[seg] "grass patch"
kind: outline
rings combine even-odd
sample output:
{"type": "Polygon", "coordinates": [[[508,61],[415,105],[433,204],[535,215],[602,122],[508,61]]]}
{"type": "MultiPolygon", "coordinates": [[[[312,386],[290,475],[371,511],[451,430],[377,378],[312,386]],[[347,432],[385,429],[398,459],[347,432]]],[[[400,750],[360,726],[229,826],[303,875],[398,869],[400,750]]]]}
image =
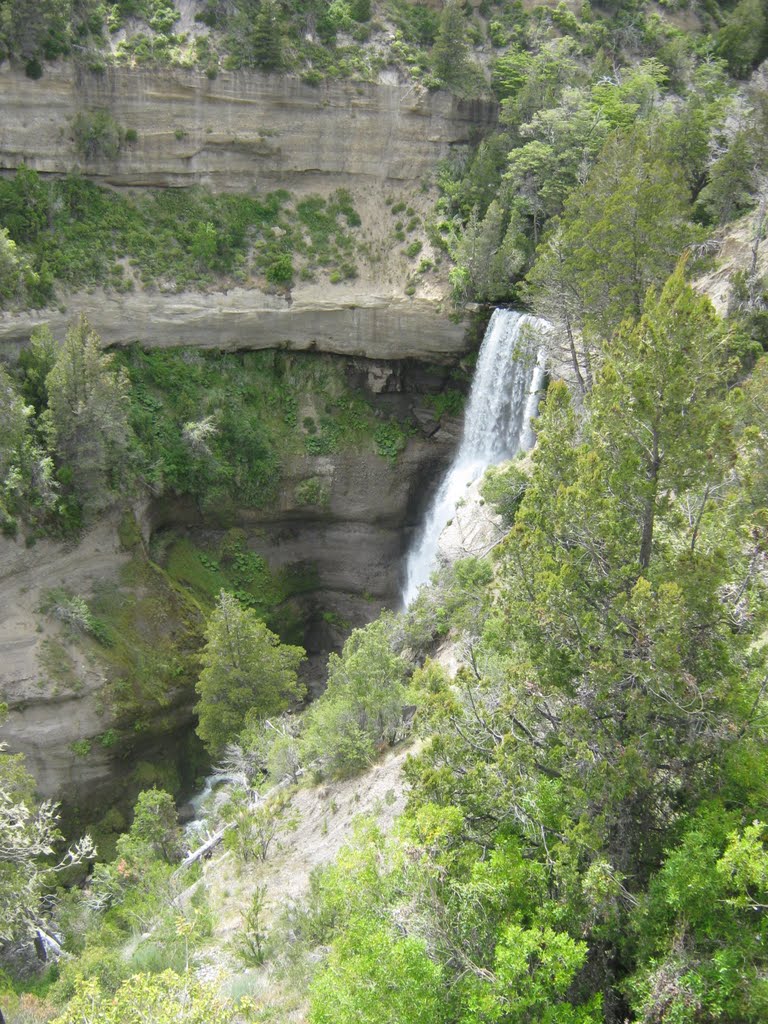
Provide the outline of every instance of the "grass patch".
{"type": "MultiPolygon", "coordinates": [[[[88,653],[107,667],[107,682],[102,692],[102,702],[108,705],[120,728],[141,731],[163,711],[171,706],[180,690],[193,688],[197,673],[197,651],[201,644],[204,619],[200,606],[160,568],[139,555],[123,568],[118,582],[100,584],[88,604],[109,631],[114,641],[111,647],[92,647],[88,653]]],[[[110,734],[107,744],[114,745],[118,738],[110,734]]]]}
{"type": "Polygon", "coordinates": [[[278,633],[285,642],[301,642],[303,638],[303,615],[294,602],[295,597],[315,591],[320,584],[316,565],[312,562],[291,564],[273,572],[263,557],[248,548],[245,531],[233,529],[228,531],[216,548],[198,546],[188,538],[172,538],[166,548],[165,568],[171,580],[190,591],[206,612],[212,611],[221,590],[232,593],[245,605],[255,610],[269,628],[278,633]]]}

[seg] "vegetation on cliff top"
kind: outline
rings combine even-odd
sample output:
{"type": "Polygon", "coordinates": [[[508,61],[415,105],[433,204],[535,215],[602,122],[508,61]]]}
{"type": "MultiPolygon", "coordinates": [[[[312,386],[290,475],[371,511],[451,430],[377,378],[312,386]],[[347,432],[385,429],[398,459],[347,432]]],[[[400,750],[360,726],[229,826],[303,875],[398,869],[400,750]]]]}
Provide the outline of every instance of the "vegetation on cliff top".
{"type": "Polygon", "coordinates": [[[53,182],[22,166],[13,177],[0,180],[0,223],[8,235],[0,234],[0,308],[39,307],[54,300],[57,285],[70,290],[96,284],[122,292],[149,287],[165,292],[253,283],[284,294],[297,279],[308,281],[324,273],[337,282],[356,277],[356,229],[361,223],[348,192],[340,189],[327,198],[312,195],[297,199],[283,189],[266,195],[216,195],[203,188],[120,194],[92,183],[75,173],[53,182]]]}
{"type": "MultiPolygon", "coordinates": [[[[1,1],[0,8],[0,59],[10,56],[23,61],[30,77],[41,77],[45,61],[71,55],[98,71],[109,61],[134,64],[171,64],[200,67],[214,78],[220,69],[257,68],[266,71],[295,71],[313,85],[333,76],[375,80],[381,71],[389,68],[432,87],[445,87],[466,95],[487,94],[489,65],[495,84],[509,73],[505,58],[522,50],[535,50],[546,38],[559,37],[579,54],[615,58],[617,49],[641,49],[668,62],[679,63],[692,39],[674,17],[688,5],[669,4],[662,10],[637,0],[628,0],[594,9],[589,3],[528,6],[487,0],[475,7],[452,0],[439,9],[427,4],[396,0],[373,3],[369,0],[240,0],[236,3],[202,0],[182,20],[180,8],[171,0],[123,0],[109,5],[92,0],[1,1]]],[[[766,15],[759,0],[722,3],[713,1],[696,10],[687,23],[701,32],[701,45],[726,61],[732,74],[743,79],[766,52],[766,15]]]]}
{"type": "MultiPolygon", "coordinates": [[[[31,538],[46,533],[73,535],[107,507],[141,494],[191,498],[203,518],[224,527],[232,526],[240,508],[262,509],[273,505],[279,495],[281,464],[293,455],[326,456],[361,444],[392,463],[403,448],[412,425],[395,419],[384,420],[363,395],[349,387],[343,363],[331,357],[304,353],[257,352],[233,354],[182,349],[143,351],[137,346],[107,355],[83,318],[71,327],[60,346],[45,328],[35,331],[12,376],[0,366],[0,412],[6,425],[0,457],[0,528],[11,536],[22,526],[31,538]]],[[[331,495],[304,491],[300,503],[326,505],[331,495]]]]}

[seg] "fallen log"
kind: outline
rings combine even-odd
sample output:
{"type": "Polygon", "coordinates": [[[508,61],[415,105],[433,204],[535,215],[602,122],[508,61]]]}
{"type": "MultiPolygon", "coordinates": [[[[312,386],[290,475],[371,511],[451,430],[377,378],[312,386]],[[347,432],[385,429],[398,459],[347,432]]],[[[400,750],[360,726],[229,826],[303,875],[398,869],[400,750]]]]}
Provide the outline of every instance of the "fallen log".
{"type": "Polygon", "coordinates": [[[181,872],[199,860],[209,855],[213,850],[222,840],[225,834],[233,825],[228,824],[223,827],[207,838],[203,844],[187,855],[175,871],[173,877],[175,877],[181,872]]]}

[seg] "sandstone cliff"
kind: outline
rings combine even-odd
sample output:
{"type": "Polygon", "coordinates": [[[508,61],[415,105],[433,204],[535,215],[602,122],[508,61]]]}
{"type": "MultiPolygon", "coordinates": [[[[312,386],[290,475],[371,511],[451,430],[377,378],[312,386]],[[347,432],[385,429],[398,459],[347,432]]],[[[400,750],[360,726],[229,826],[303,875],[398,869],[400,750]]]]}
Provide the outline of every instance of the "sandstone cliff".
{"type": "MultiPolygon", "coordinates": [[[[0,350],[9,355],[25,342],[34,326],[46,322],[59,337],[73,317],[84,311],[107,345],[192,346],[221,349],[296,348],[388,361],[362,367],[359,386],[382,395],[382,414],[414,412],[424,428],[393,465],[372,451],[346,451],[330,456],[285,458],[279,502],[270,510],[237,513],[251,549],[264,556],[272,569],[311,563],[317,583],[296,601],[309,651],[319,661],[349,630],[398,600],[402,555],[433,482],[451,458],[459,424],[438,424],[419,403],[424,380],[404,381],[402,359],[449,364],[467,347],[466,323],[453,323],[440,281],[421,282],[414,296],[403,294],[409,268],[393,238],[392,195],[412,203],[423,218],[434,198],[421,188],[440,160],[495,122],[496,107],[408,86],[329,82],[315,88],[290,77],[226,72],[211,80],[196,71],[114,68],[97,75],[64,63],[49,67],[38,82],[5,65],[0,65],[3,116],[0,128],[0,171],[11,172],[22,163],[42,173],[65,174],[74,168],[114,188],[208,186],[216,190],[289,189],[302,193],[348,188],[362,219],[362,243],[372,258],[361,261],[357,280],[336,286],[301,282],[288,294],[267,293],[254,286],[172,294],[146,286],[122,294],[99,289],[61,295],[57,307],[0,315],[0,350]],[[114,159],[82,156],[74,143],[73,122],[78,114],[105,110],[128,135],[114,159]],[[296,499],[298,485],[309,478],[320,480],[328,500],[310,508],[296,499]]],[[[135,612],[136,623],[162,646],[167,632],[196,631],[158,613],[163,594],[118,542],[115,522],[108,519],[69,550],[46,540],[27,550],[21,543],[0,539],[0,695],[12,708],[4,739],[26,753],[42,794],[82,805],[102,803],[125,785],[139,758],[148,759],[190,727],[195,665],[181,665],[178,688],[167,687],[128,737],[113,696],[123,677],[90,640],[72,633],[41,611],[47,595],[56,586],[87,598],[105,592],[135,612]],[[111,744],[113,726],[122,731],[116,745],[111,744]]],[[[187,501],[165,498],[143,507],[144,539],[171,529],[201,544],[215,544],[221,527],[208,521],[187,501]]],[[[143,674],[149,686],[158,667],[148,662],[143,674]]]]}
{"type": "Polygon", "coordinates": [[[0,169],[14,169],[23,163],[41,172],[68,173],[75,165],[90,176],[116,186],[180,186],[204,183],[216,189],[322,188],[329,178],[355,183],[418,182],[457,144],[465,144],[496,120],[495,104],[485,101],[464,101],[444,92],[429,92],[416,85],[391,85],[330,81],[314,87],[293,76],[224,71],[213,80],[194,70],[111,68],[96,74],[62,62],[48,67],[43,78],[35,82],[7,64],[0,65],[0,91],[3,97],[3,122],[0,137],[0,169]],[[136,141],[124,144],[114,160],[100,156],[86,161],[76,150],[71,126],[77,113],[107,110],[121,127],[136,133],[136,141]]]}
{"type": "Polygon", "coordinates": [[[109,514],[75,544],[63,545],[43,539],[28,549],[20,540],[0,539],[0,698],[10,706],[10,716],[1,736],[14,750],[25,753],[42,795],[88,810],[136,790],[136,763],[158,761],[164,770],[185,769],[183,740],[193,724],[194,684],[204,616],[193,592],[165,574],[164,539],[188,539],[201,550],[215,549],[230,526],[244,530],[249,549],[263,556],[273,572],[299,570],[312,582],[288,603],[310,657],[309,685],[321,685],[327,651],[338,648],[350,629],[368,622],[382,607],[398,605],[403,554],[426,496],[451,459],[461,423],[447,418],[439,426],[422,402],[421,391],[440,386],[440,375],[419,366],[358,360],[348,364],[360,388],[365,389],[380,412],[414,413],[425,425],[394,462],[377,455],[370,444],[329,455],[293,454],[284,458],[278,499],[269,509],[238,509],[224,527],[214,514],[204,515],[191,500],[169,496],[137,503],[136,514],[142,536],[129,552],[120,541],[118,513],[109,514]],[[46,601],[58,587],[106,610],[112,628],[127,633],[129,645],[144,648],[127,662],[120,643],[109,649],[45,612],[46,601]],[[300,488],[307,479],[317,483],[323,499],[309,505],[300,488]]]}
{"type": "Polygon", "coordinates": [[[384,285],[378,294],[367,289],[374,287],[363,278],[353,287],[297,288],[290,298],[266,294],[256,289],[234,288],[224,292],[166,294],[142,291],[125,294],[97,291],[72,294],[58,307],[0,315],[0,345],[8,353],[24,344],[35,327],[46,322],[58,338],[77,315],[84,312],[106,345],[122,345],[138,341],[146,347],[190,346],[228,350],[280,348],[319,351],[378,359],[418,358],[439,362],[450,361],[466,350],[466,321],[451,322],[439,301],[422,298],[409,299],[384,285]]]}
{"type": "MultiPolygon", "coordinates": [[[[466,348],[464,323],[451,322],[444,280],[418,280],[413,297],[405,295],[406,281],[414,268],[392,236],[393,222],[384,197],[403,196],[423,215],[435,198],[421,189],[442,159],[495,124],[496,106],[488,101],[465,101],[417,86],[333,82],[311,87],[295,77],[242,72],[223,73],[213,80],[194,70],[114,67],[97,74],[63,63],[50,66],[41,80],[33,81],[5,63],[0,66],[0,85],[4,106],[0,140],[0,171],[12,171],[22,163],[42,173],[63,174],[75,169],[113,187],[179,187],[199,184],[226,191],[283,189],[325,193],[347,187],[362,218],[358,278],[344,285],[297,283],[289,296],[263,293],[255,284],[172,294],[140,286],[128,293],[93,291],[59,295],[58,305],[35,311],[0,314],[0,345],[9,350],[25,342],[34,326],[48,322],[56,334],[75,316],[84,311],[107,344],[190,345],[236,349],[283,347],[389,359],[409,357],[433,360],[449,359],[466,348]],[[106,111],[134,141],[124,142],[114,158],[78,153],[72,128],[76,116],[106,111]]],[[[423,256],[435,256],[425,238],[423,256]]]]}

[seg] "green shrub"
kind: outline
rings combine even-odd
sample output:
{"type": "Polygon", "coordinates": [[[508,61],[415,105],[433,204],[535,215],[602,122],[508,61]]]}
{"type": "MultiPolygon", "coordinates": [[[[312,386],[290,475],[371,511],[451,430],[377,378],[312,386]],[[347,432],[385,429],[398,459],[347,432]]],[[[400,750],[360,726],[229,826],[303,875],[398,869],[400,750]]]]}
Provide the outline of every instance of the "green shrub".
{"type": "Polygon", "coordinates": [[[320,477],[311,477],[300,482],[295,489],[295,499],[298,505],[317,506],[324,506],[328,504],[330,499],[330,491],[327,483],[320,477]]]}
{"type": "Polygon", "coordinates": [[[513,525],[517,511],[522,501],[530,479],[527,474],[521,470],[515,461],[500,467],[490,467],[483,478],[480,488],[480,494],[495,510],[501,517],[504,525],[509,528],[513,525]]]}
{"type": "Polygon", "coordinates": [[[374,761],[379,744],[393,743],[401,731],[403,706],[408,702],[406,687],[409,671],[408,663],[394,651],[394,617],[385,615],[365,628],[353,631],[340,656],[331,653],[328,664],[328,685],[326,691],[310,708],[302,744],[304,759],[332,775],[343,775],[360,769],[374,761]]]}
{"type": "Polygon", "coordinates": [[[73,629],[90,635],[101,644],[107,646],[112,646],[115,641],[106,623],[101,619],[95,616],[84,599],[79,596],[71,594],[59,587],[48,592],[41,609],[46,614],[60,621],[73,629]]]}
{"type": "Polygon", "coordinates": [[[97,110],[89,112],[79,112],[73,120],[73,136],[77,152],[87,160],[101,158],[114,159],[118,154],[125,137],[123,131],[107,110],[97,110]]]}
{"type": "Polygon", "coordinates": [[[275,258],[266,269],[266,278],[269,283],[277,285],[290,285],[293,280],[294,270],[292,260],[290,254],[281,254],[275,258]]]}

